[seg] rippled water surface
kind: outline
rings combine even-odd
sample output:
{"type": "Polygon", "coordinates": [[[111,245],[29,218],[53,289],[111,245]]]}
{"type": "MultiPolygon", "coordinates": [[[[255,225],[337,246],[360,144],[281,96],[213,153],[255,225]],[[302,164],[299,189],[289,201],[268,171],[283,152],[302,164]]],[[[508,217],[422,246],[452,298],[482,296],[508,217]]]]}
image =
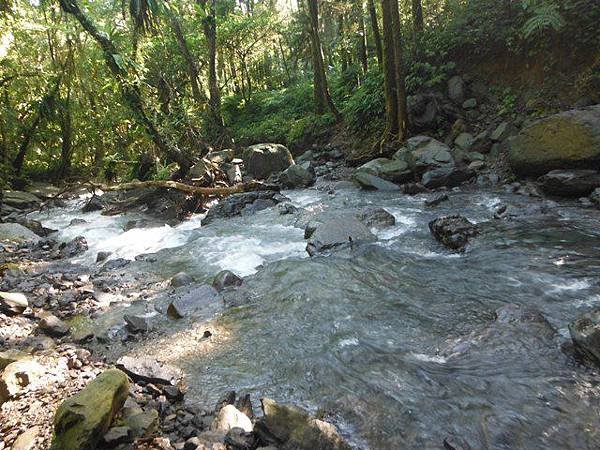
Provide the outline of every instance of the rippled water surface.
{"type": "Polygon", "coordinates": [[[205,353],[182,352],[175,362],[186,371],[190,400],[213,401],[225,390],[233,388],[288,401],[328,413],[356,447],[376,449],[442,449],[444,438],[471,449],[600,449],[600,391],[597,374],[577,364],[560,350],[568,338],[567,324],[587,309],[600,305],[600,230],[597,212],[566,205],[510,221],[493,221],[493,210],[503,202],[515,208],[535,207],[542,201],[498,192],[451,192],[449,201],[434,209],[423,207],[424,197],[341,190],[332,195],[313,189],[287,193],[295,205],[306,209],[302,216],[317,212],[334,216],[350,209],[368,206],[382,206],[396,217],[396,226],[376,232],[380,240],[373,244],[310,259],[304,251],[303,229],[295,227],[296,215],[280,216],[275,208],[251,216],[219,221],[200,228],[201,216],[175,227],[161,226],[122,232],[122,225],[132,217],[85,216],[90,223],[74,227],[64,226],[79,214],[72,210],[54,211],[42,218],[48,226],[60,228],[63,239],[84,234],[92,247],[78,262],[91,264],[98,250],[114,250],[114,257],[132,258],[139,253],[157,252],[157,262],[143,267],[166,278],[183,269],[203,282],[225,267],[247,277],[244,282],[256,301],[221,313],[213,323],[228,336],[205,353]],[[482,225],[482,232],[465,254],[449,253],[432,239],[426,226],[429,220],[446,213],[459,213],[482,225]],[[538,308],[557,331],[541,323],[501,323],[494,320],[494,310],[511,302],[538,308]]]}

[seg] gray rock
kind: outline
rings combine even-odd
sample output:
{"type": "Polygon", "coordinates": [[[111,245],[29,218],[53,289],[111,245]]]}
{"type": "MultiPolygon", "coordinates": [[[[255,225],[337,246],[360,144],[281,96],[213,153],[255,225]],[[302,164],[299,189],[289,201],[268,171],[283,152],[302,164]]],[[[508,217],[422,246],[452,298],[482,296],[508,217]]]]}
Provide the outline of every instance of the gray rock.
{"type": "Polygon", "coordinates": [[[339,216],[338,218],[332,219],[318,225],[310,237],[306,249],[309,255],[313,256],[321,252],[332,250],[341,247],[346,247],[365,242],[372,242],[377,239],[365,225],[355,217],[349,216],[339,216]]]}
{"type": "Polygon", "coordinates": [[[425,201],[425,205],[429,207],[437,206],[443,202],[448,200],[448,195],[445,193],[437,193],[439,194],[435,194],[431,197],[426,200],[425,201]]]}
{"type": "Polygon", "coordinates": [[[157,409],[147,409],[136,414],[132,414],[125,417],[125,422],[130,429],[134,437],[143,437],[151,435],[157,430],[159,422],[159,415],[157,409]]]}
{"type": "Polygon", "coordinates": [[[21,314],[27,309],[28,305],[28,301],[25,295],[21,293],[0,292],[0,311],[10,316],[21,314]]]}
{"type": "Polygon", "coordinates": [[[0,241],[8,241],[20,243],[23,242],[38,242],[40,239],[40,237],[29,229],[20,224],[16,223],[0,223],[0,241]]]}
{"type": "Polygon", "coordinates": [[[381,228],[392,226],[395,224],[395,217],[383,208],[378,208],[374,207],[372,208],[368,208],[362,211],[357,214],[357,218],[364,224],[368,227],[372,227],[381,228]]]}
{"type": "Polygon", "coordinates": [[[440,242],[447,247],[454,250],[463,250],[468,243],[470,238],[476,236],[478,232],[476,226],[465,218],[458,215],[440,217],[434,220],[429,223],[429,228],[433,236],[440,242]]]}
{"type": "Polygon", "coordinates": [[[226,435],[224,441],[227,446],[232,449],[239,450],[250,450],[255,448],[255,436],[253,433],[249,433],[245,431],[241,428],[236,427],[229,430],[226,435]]]}
{"type": "Polygon", "coordinates": [[[490,135],[490,139],[495,142],[500,142],[505,140],[514,135],[518,132],[517,128],[509,122],[503,122],[498,125],[490,135]]]}
{"type": "Polygon", "coordinates": [[[220,409],[220,410],[217,414],[214,421],[211,426],[211,430],[216,431],[222,431],[227,432],[234,428],[240,428],[248,433],[253,431],[253,425],[250,419],[246,415],[241,412],[232,404],[229,404],[220,409]]]}
{"type": "Polygon", "coordinates": [[[455,103],[460,105],[464,102],[465,92],[465,84],[463,78],[457,75],[448,80],[448,97],[455,103]]]}
{"type": "Polygon", "coordinates": [[[315,155],[313,151],[312,150],[308,150],[298,157],[296,159],[296,163],[310,162],[315,160],[315,155]]]}
{"type": "Polygon", "coordinates": [[[316,180],[315,170],[311,162],[305,162],[300,164],[293,164],[283,171],[279,176],[279,181],[285,188],[299,188],[312,186],[316,180]]]}
{"type": "Polygon", "coordinates": [[[175,288],[184,286],[192,284],[194,281],[192,277],[186,273],[184,272],[180,272],[173,276],[170,282],[170,285],[175,288]]]}
{"type": "Polygon", "coordinates": [[[367,189],[372,189],[384,191],[397,191],[400,189],[398,185],[371,174],[367,173],[363,171],[356,171],[353,177],[354,181],[356,181],[360,187],[367,189]]]}
{"type": "Polygon", "coordinates": [[[472,109],[476,108],[478,104],[476,98],[472,98],[465,100],[462,105],[463,109],[472,109]]]}
{"type": "Polygon", "coordinates": [[[103,439],[106,444],[109,448],[112,448],[122,444],[131,442],[133,439],[133,433],[130,427],[124,426],[111,427],[108,432],[104,435],[103,439]]]}
{"type": "Polygon", "coordinates": [[[409,166],[415,173],[420,174],[426,171],[454,165],[454,160],[448,146],[428,136],[416,136],[407,140],[406,145],[407,151],[406,156],[409,166]]]}
{"type": "Polygon", "coordinates": [[[204,157],[215,164],[231,163],[235,156],[235,153],[233,149],[222,149],[224,150],[210,152],[204,157]]]}
{"type": "Polygon", "coordinates": [[[280,203],[278,206],[278,210],[280,215],[284,215],[293,214],[297,212],[298,212],[298,208],[293,205],[294,204],[288,203],[280,203]]]}
{"type": "Polygon", "coordinates": [[[407,98],[407,110],[410,122],[413,128],[418,129],[427,128],[433,125],[440,111],[435,95],[429,94],[416,94],[407,98]]]}
{"type": "Polygon", "coordinates": [[[253,145],[247,148],[242,155],[246,166],[246,171],[256,179],[266,179],[271,175],[282,171],[286,169],[294,163],[292,156],[288,149],[284,146],[280,144],[265,143],[253,145]]]}
{"type": "Polygon", "coordinates": [[[166,311],[169,316],[176,318],[188,317],[193,315],[213,303],[221,301],[219,294],[211,285],[204,284],[198,286],[187,292],[176,294],[171,298],[166,311]]]}
{"type": "Polygon", "coordinates": [[[243,179],[242,174],[242,172],[239,164],[235,164],[228,168],[226,172],[230,183],[232,184],[236,184],[241,183],[243,179]]]}
{"type": "Polygon", "coordinates": [[[76,226],[88,223],[85,219],[75,218],[70,221],[69,226],[76,226]]]}
{"type": "Polygon", "coordinates": [[[42,365],[31,359],[27,358],[16,361],[6,366],[0,375],[0,405],[9,400],[15,397],[25,390],[30,384],[37,385],[46,371],[42,365]]]}
{"type": "Polygon", "coordinates": [[[597,206],[600,206],[600,188],[596,188],[590,195],[589,198],[592,203],[597,206]]]}
{"type": "Polygon", "coordinates": [[[180,370],[165,364],[161,364],[154,359],[147,357],[137,357],[123,356],[116,362],[116,367],[130,376],[133,381],[138,382],[169,385],[178,382],[183,376],[180,370]]]}
{"type": "Polygon", "coordinates": [[[444,186],[449,187],[453,187],[457,186],[473,177],[476,174],[471,170],[467,168],[453,167],[444,167],[424,172],[422,179],[422,183],[425,187],[430,189],[437,188],[444,186]]]}
{"type": "Polygon", "coordinates": [[[256,191],[231,195],[222,200],[216,205],[211,208],[202,222],[203,225],[207,225],[217,219],[235,217],[243,214],[246,215],[254,213],[260,210],[268,208],[288,199],[280,194],[278,191],[270,190],[265,191],[256,191]]]}
{"type": "Polygon", "coordinates": [[[133,315],[126,314],[122,317],[126,323],[127,327],[130,331],[134,333],[141,332],[148,332],[152,328],[151,325],[150,318],[145,316],[133,315]]]}
{"type": "Polygon", "coordinates": [[[467,133],[463,132],[458,135],[454,141],[454,143],[457,147],[466,152],[468,152],[472,147],[474,143],[475,139],[470,133],[467,133]]]}
{"type": "Polygon", "coordinates": [[[373,175],[388,181],[395,183],[402,183],[410,180],[413,176],[411,171],[407,162],[403,160],[397,159],[377,158],[361,166],[357,169],[357,173],[362,172],[373,175]]]}
{"type": "Polygon", "coordinates": [[[51,314],[45,314],[39,322],[38,327],[41,331],[50,336],[57,337],[61,337],[69,333],[70,329],[69,325],[55,316],[51,314]]]}
{"type": "Polygon", "coordinates": [[[36,208],[40,206],[43,201],[35,195],[31,193],[22,191],[4,191],[2,201],[3,205],[9,206],[17,209],[24,210],[29,209],[36,208]]]}
{"type": "Polygon", "coordinates": [[[82,208],[81,211],[84,213],[103,210],[104,209],[104,205],[100,197],[93,195],[88,201],[82,208]]]}
{"type": "Polygon", "coordinates": [[[83,253],[88,250],[87,240],[82,236],[78,236],[69,242],[61,244],[60,249],[60,256],[63,258],[70,258],[78,255],[83,253]]]}
{"type": "Polygon", "coordinates": [[[229,287],[239,286],[243,283],[243,279],[238,276],[232,272],[228,270],[223,270],[216,275],[213,280],[212,285],[216,291],[220,292],[229,287]]]}
{"type": "Polygon", "coordinates": [[[580,197],[590,195],[596,188],[600,187],[600,173],[594,170],[580,169],[576,170],[554,170],[539,178],[540,187],[546,194],[565,197],[580,197]]]}
{"type": "Polygon", "coordinates": [[[587,360],[599,367],[600,367],[600,309],[594,309],[584,314],[569,325],[569,331],[576,350],[587,360]]]}
{"type": "Polygon", "coordinates": [[[479,171],[485,168],[486,167],[486,163],[484,161],[480,160],[475,160],[468,165],[468,169],[474,171],[479,171]]]}
{"type": "Polygon", "coordinates": [[[105,251],[101,251],[97,253],[96,261],[97,263],[104,262],[112,253],[113,252],[105,251]]]}

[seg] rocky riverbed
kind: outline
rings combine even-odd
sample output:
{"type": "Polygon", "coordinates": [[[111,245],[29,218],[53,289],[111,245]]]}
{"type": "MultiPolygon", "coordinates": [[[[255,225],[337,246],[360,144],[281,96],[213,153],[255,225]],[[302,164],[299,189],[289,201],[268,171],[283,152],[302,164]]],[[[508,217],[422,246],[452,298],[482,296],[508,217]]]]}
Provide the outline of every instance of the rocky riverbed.
{"type": "Polygon", "coordinates": [[[8,193],[0,267],[1,410],[0,449],[50,448],[53,432],[56,448],[294,449],[391,448],[598,448],[595,406],[600,400],[597,384],[597,339],[600,251],[595,193],[586,201],[578,199],[597,188],[592,175],[571,167],[533,182],[510,182],[503,176],[501,160],[465,165],[447,145],[427,137],[417,137],[391,158],[379,158],[355,170],[345,166],[337,149],[313,150],[293,164],[281,146],[257,146],[244,155],[247,173],[269,179],[262,191],[238,194],[201,207],[177,193],[152,190],[91,197],[82,192],[60,200],[56,192],[8,193]],[[572,198],[544,197],[558,190],[572,198]],[[38,210],[44,195],[50,208],[38,210]],[[197,211],[181,222],[182,211],[197,211]]]}

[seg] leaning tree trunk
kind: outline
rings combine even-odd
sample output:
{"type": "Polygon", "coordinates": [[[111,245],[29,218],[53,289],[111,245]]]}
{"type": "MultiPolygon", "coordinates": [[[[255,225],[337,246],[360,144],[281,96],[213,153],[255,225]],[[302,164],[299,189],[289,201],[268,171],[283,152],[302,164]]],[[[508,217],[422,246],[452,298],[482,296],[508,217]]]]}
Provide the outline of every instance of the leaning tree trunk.
{"type": "Polygon", "coordinates": [[[383,65],[383,52],[382,41],[378,23],[376,7],[375,8],[374,0],[368,0],[368,7],[371,23],[373,38],[375,43],[377,59],[381,68],[383,65]]]}
{"type": "Polygon", "coordinates": [[[314,93],[315,109],[319,115],[328,111],[332,113],[339,118],[339,113],[334,105],[328,90],[327,80],[324,66],[322,50],[318,30],[318,5],[317,0],[307,0],[310,20],[310,29],[311,47],[313,66],[314,93]]]}
{"type": "Polygon", "coordinates": [[[121,93],[136,121],[146,132],[159,150],[170,159],[179,163],[182,171],[186,171],[191,165],[188,157],[165,140],[154,124],[146,114],[143,105],[139,87],[127,80],[127,72],[123,64],[123,60],[112,41],[104,33],[100,32],[81,10],[76,0],[59,0],[61,8],[66,12],[74,16],[86,32],[98,43],[102,50],[108,67],[120,86],[121,93]]]}
{"type": "Polygon", "coordinates": [[[61,156],[59,168],[56,175],[56,180],[61,180],[65,178],[69,171],[71,166],[72,152],[72,140],[73,132],[71,108],[71,89],[69,85],[64,103],[64,109],[60,112],[61,144],[61,156]]]}

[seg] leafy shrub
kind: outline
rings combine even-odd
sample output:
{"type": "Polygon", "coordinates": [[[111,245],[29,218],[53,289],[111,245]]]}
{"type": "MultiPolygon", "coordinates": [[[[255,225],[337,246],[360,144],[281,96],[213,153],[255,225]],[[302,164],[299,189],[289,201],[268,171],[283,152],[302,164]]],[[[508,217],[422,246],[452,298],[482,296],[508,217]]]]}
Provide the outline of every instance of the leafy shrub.
{"type": "Polygon", "coordinates": [[[365,136],[382,130],[385,111],[385,101],[383,89],[383,75],[378,71],[374,71],[367,74],[362,85],[358,87],[342,106],[341,109],[347,124],[350,130],[358,135],[365,136]]]}

